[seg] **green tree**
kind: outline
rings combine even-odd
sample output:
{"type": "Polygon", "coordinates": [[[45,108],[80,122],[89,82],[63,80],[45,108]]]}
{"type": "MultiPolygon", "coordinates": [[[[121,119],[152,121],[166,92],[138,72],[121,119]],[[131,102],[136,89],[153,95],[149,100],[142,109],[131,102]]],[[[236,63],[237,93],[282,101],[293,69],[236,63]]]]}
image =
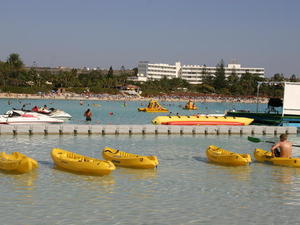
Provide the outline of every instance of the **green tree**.
{"type": "Polygon", "coordinates": [[[134,75],[135,77],[138,73],[138,68],[136,67],[132,69],[134,72],[133,76],[134,75]]]}
{"type": "Polygon", "coordinates": [[[13,54],[10,54],[7,60],[7,62],[13,69],[17,69],[17,70],[22,68],[24,66],[23,62],[20,57],[19,54],[15,53],[11,53],[13,54]]]}
{"type": "Polygon", "coordinates": [[[121,75],[125,75],[125,72],[126,70],[124,65],[122,65],[120,69],[120,71],[121,75]]]}
{"type": "Polygon", "coordinates": [[[5,88],[8,82],[9,76],[9,70],[10,72],[9,66],[8,64],[4,62],[0,62],[0,84],[4,86],[5,88]]]}
{"type": "Polygon", "coordinates": [[[290,78],[290,80],[289,78],[290,82],[297,82],[298,80],[295,74],[293,74],[290,78]]]}
{"type": "Polygon", "coordinates": [[[203,83],[201,84],[196,86],[195,88],[197,92],[202,93],[207,93],[205,94],[210,93],[214,93],[215,91],[215,89],[210,85],[203,83]]]}
{"type": "Polygon", "coordinates": [[[113,70],[112,66],[110,66],[107,76],[107,78],[113,78],[113,70]]]}
{"type": "Polygon", "coordinates": [[[278,82],[286,80],[285,79],[283,74],[281,73],[277,73],[272,76],[274,77],[271,77],[271,81],[277,81],[278,82]]]}
{"type": "Polygon", "coordinates": [[[252,74],[248,72],[247,72],[241,76],[239,84],[240,91],[242,95],[255,95],[256,93],[257,85],[258,81],[263,81],[263,79],[259,77],[260,76],[256,74],[252,74]]]}
{"type": "Polygon", "coordinates": [[[235,70],[234,69],[230,75],[229,75],[227,79],[228,87],[229,90],[232,95],[238,95],[240,90],[239,85],[239,79],[238,75],[237,75],[235,70]]]}
{"type": "Polygon", "coordinates": [[[216,67],[216,71],[215,76],[213,80],[213,85],[216,90],[218,90],[222,88],[226,88],[227,87],[226,82],[225,71],[224,67],[224,63],[223,59],[219,62],[221,63],[218,63],[216,67]]]}
{"type": "Polygon", "coordinates": [[[205,64],[202,69],[201,74],[202,78],[201,79],[202,83],[207,85],[212,86],[213,84],[213,76],[207,72],[207,69],[205,64]]]}

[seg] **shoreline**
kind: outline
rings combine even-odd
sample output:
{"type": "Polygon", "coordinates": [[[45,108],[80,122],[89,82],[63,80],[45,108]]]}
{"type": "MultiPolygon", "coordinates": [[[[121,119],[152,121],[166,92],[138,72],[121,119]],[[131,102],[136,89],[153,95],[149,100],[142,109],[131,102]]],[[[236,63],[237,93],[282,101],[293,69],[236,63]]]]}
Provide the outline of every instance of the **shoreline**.
{"type": "MultiPolygon", "coordinates": [[[[6,93],[0,93],[0,99],[39,99],[62,100],[86,101],[150,101],[152,98],[158,101],[175,102],[179,102],[191,100],[195,102],[212,103],[222,103],[226,102],[237,103],[243,103],[256,104],[258,99],[251,97],[236,97],[214,96],[198,96],[194,97],[170,96],[148,97],[128,96],[120,95],[116,95],[100,94],[96,96],[89,96],[69,94],[52,94],[48,95],[28,94],[6,93]]],[[[268,103],[268,98],[260,97],[259,96],[258,103],[263,104],[268,103]]]]}

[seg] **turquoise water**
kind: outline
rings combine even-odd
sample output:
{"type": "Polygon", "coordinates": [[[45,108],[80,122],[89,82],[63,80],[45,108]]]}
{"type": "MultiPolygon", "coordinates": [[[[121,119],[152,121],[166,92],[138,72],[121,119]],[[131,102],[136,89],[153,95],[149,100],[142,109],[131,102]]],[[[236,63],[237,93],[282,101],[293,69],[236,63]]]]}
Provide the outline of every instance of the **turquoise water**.
{"type": "MultiPolygon", "coordinates": [[[[20,151],[38,160],[40,167],[35,171],[27,174],[19,175],[0,173],[1,186],[0,201],[1,214],[0,225],[40,224],[194,224],[300,224],[299,212],[300,208],[300,169],[279,167],[254,162],[250,166],[242,167],[225,167],[206,162],[205,150],[208,145],[213,144],[241,153],[251,153],[255,147],[269,149],[271,145],[264,143],[252,143],[248,141],[246,136],[233,135],[229,136],[195,135],[159,135],[79,136],[45,136],[37,135],[25,136],[0,136],[1,151],[13,152],[20,151]],[[50,155],[51,148],[58,147],[101,159],[101,149],[106,146],[143,155],[157,155],[161,164],[155,170],[139,170],[119,168],[110,175],[102,177],[81,175],[70,173],[56,169],[53,164],[50,155]]],[[[293,142],[299,144],[299,138],[295,136],[289,136],[293,142]]],[[[294,155],[300,156],[300,149],[295,148],[294,155]]],[[[274,140],[274,137],[259,137],[267,139],[274,140]]]]}
{"type": "MultiPolygon", "coordinates": [[[[23,104],[31,104],[26,107],[28,109],[32,109],[35,105],[40,106],[46,105],[50,108],[57,108],[69,113],[74,117],[66,123],[86,123],[83,114],[86,109],[90,108],[93,113],[92,124],[148,124],[157,116],[164,115],[168,115],[168,113],[152,113],[138,112],[137,108],[146,106],[148,102],[144,101],[138,102],[126,102],[126,106],[124,106],[124,101],[84,101],[84,105],[80,105],[79,101],[73,100],[65,101],[67,100],[28,100],[4,99],[0,99],[1,110],[0,114],[3,114],[7,111],[13,108],[21,108],[23,104]],[[8,101],[10,101],[11,105],[8,105],[8,101]],[[109,115],[112,111],[113,115],[109,115]]],[[[256,104],[228,103],[201,103],[197,102],[196,104],[200,110],[191,111],[183,110],[182,108],[186,102],[166,102],[160,101],[161,104],[169,109],[174,115],[178,113],[182,115],[192,115],[198,113],[208,114],[209,113],[216,113],[221,114],[230,109],[256,110],[256,104]]],[[[265,110],[266,106],[265,104],[259,104],[259,110],[261,111],[265,110]]]]}
{"type": "MultiPolygon", "coordinates": [[[[11,152],[19,151],[39,161],[39,168],[31,173],[20,175],[0,173],[1,184],[0,201],[1,214],[0,225],[11,225],[28,224],[32,225],[51,224],[198,224],[300,224],[298,213],[300,206],[300,169],[278,167],[254,162],[250,166],[233,168],[207,163],[205,152],[206,147],[212,144],[241,153],[251,153],[255,147],[269,149],[271,145],[264,143],[250,143],[246,136],[178,135],[158,135],[80,136],[50,136],[35,135],[31,136],[2,136],[0,138],[1,151],[11,152]],[[54,146],[101,159],[101,149],[106,146],[141,155],[157,155],[161,164],[155,170],[139,170],[119,168],[110,175],[103,177],[80,175],[55,169],[49,153],[54,146]]],[[[10,100],[12,105],[8,105],[8,100],[0,99],[1,114],[14,107],[19,108],[26,103],[32,103],[28,107],[47,105],[70,113],[74,117],[67,123],[84,123],[83,112],[89,107],[94,114],[92,123],[109,124],[149,124],[154,117],[167,113],[145,113],[136,111],[138,107],[145,106],[148,102],[127,102],[125,107],[123,101],[116,102],[104,101],[85,101],[83,106],[77,101],[53,100],[10,100]]],[[[238,109],[255,110],[257,104],[217,103],[196,103],[200,110],[191,112],[182,110],[183,102],[161,102],[172,112],[182,114],[207,113],[222,113],[226,110],[234,108],[238,109]]],[[[297,135],[289,137],[294,143],[299,144],[297,135]]],[[[300,157],[300,149],[294,148],[294,155],[300,157]]],[[[265,139],[274,140],[274,137],[259,137],[265,139]]],[[[266,105],[259,105],[261,111],[266,105]]]]}

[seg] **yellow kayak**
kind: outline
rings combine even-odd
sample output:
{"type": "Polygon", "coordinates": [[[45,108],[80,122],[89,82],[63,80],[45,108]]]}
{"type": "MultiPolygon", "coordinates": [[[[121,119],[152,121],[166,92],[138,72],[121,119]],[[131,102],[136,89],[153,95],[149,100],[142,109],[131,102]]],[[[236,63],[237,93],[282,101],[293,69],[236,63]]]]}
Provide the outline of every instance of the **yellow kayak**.
{"type": "Polygon", "coordinates": [[[11,154],[6,154],[5,152],[1,152],[0,155],[0,168],[1,170],[17,172],[18,173],[25,173],[29,172],[34,169],[38,167],[38,162],[35,160],[25,155],[18,152],[14,152],[11,154]]]}
{"type": "Polygon", "coordinates": [[[114,164],[112,162],[89,157],[78,154],[61,149],[57,148],[53,148],[51,152],[51,156],[54,162],[57,166],[67,170],[84,173],[88,174],[99,175],[107,175],[111,173],[115,168],[114,164]]]}
{"type": "Polygon", "coordinates": [[[108,160],[112,161],[115,165],[123,167],[134,168],[138,168],[143,169],[152,168],[156,167],[159,163],[157,157],[155,156],[142,156],[134,154],[124,152],[114,149],[107,147],[105,147],[102,152],[102,156],[107,160],[108,160]]]}
{"type": "Polygon", "coordinates": [[[285,166],[292,167],[300,167],[300,158],[292,158],[276,157],[272,157],[272,153],[268,151],[266,151],[262,149],[255,149],[254,154],[255,159],[260,162],[268,162],[275,165],[285,166]]]}
{"type": "Polygon", "coordinates": [[[252,162],[250,154],[242,154],[231,152],[227,150],[220,148],[216,146],[211,145],[210,147],[209,145],[206,151],[207,157],[210,162],[218,163],[219,164],[231,166],[243,166],[248,165],[252,162]]]}
{"type": "Polygon", "coordinates": [[[236,117],[216,116],[203,115],[187,116],[183,116],[177,115],[179,116],[159,116],[153,119],[152,122],[153,124],[172,125],[223,125],[240,126],[249,125],[253,120],[253,119],[241,117],[236,117]]]}

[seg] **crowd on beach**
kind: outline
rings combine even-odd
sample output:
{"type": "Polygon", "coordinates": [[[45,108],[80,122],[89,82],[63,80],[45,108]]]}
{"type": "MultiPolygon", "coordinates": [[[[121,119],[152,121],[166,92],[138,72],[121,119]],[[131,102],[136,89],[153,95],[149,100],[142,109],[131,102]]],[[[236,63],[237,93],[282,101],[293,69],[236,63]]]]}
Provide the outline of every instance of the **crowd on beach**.
{"type": "Polygon", "coordinates": [[[212,95],[191,96],[187,95],[186,96],[182,95],[172,95],[141,97],[143,96],[128,95],[116,94],[118,95],[102,94],[85,94],[65,93],[31,94],[4,93],[0,93],[0,98],[33,99],[57,99],[68,100],[66,99],[73,100],[95,100],[130,101],[148,101],[152,99],[156,99],[160,101],[185,101],[192,100],[195,102],[228,102],[251,103],[267,103],[269,98],[261,97],[257,98],[252,96],[244,97],[245,96],[236,97],[232,96],[212,95]]]}

